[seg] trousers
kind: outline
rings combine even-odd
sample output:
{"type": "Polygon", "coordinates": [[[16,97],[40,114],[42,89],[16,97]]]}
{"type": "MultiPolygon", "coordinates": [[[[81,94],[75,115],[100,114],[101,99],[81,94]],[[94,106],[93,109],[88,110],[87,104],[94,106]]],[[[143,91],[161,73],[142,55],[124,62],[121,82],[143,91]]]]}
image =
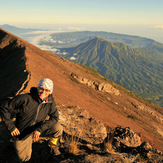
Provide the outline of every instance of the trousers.
{"type": "MultiPolygon", "coordinates": [[[[21,162],[26,162],[30,160],[31,159],[32,151],[32,143],[33,143],[32,139],[32,135],[29,136],[29,137],[24,140],[15,141],[14,144],[16,151],[17,154],[20,161],[21,162]]],[[[42,134],[48,136],[51,138],[57,138],[62,136],[63,130],[63,126],[58,122],[59,123],[55,124],[49,129],[45,132],[42,134]]]]}

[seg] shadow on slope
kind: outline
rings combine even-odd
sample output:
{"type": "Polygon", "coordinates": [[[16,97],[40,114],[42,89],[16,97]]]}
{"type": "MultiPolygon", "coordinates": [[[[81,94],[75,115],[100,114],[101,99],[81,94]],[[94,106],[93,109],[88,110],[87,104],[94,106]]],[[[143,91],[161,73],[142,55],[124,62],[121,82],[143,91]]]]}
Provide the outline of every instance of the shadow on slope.
{"type": "Polygon", "coordinates": [[[23,91],[22,84],[24,88],[25,87],[25,83],[28,77],[28,72],[26,68],[26,61],[25,52],[25,48],[22,42],[17,38],[11,35],[10,35],[4,31],[0,30],[0,74],[0,89],[1,87],[0,102],[1,102],[7,97],[9,97],[14,96],[19,90],[19,93],[22,89],[23,91]]]}

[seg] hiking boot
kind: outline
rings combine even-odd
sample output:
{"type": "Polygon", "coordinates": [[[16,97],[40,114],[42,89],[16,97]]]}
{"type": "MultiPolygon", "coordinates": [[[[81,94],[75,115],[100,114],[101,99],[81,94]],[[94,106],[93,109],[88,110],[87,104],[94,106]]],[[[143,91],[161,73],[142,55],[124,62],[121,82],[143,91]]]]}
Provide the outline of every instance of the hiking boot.
{"type": "Polygon", "coordinates": [[[48,146],[49,152],[51,155],[51,157],[52,155],[54,159],[63,159],[64,157],[63,153],[62,155],[60,151],[59,152],[59,147],[61,143],[62,139],[63,138],[59,137],[57,138],[51,138],[48,143],[48,146]]]}
{"type": "Polygon", "coordinates": [[[55,146],[57,147],[49,147],[50,149],[50,154],[51,154],[55,156],[60,155],[62,153],[59,151],[59,147],[55,146]]]}
{"type": "Polygon", "coordinates": [[[59,151],[59,147],[55,146],[57,147],[48,147],[50,155],[51,155],[50,158],[50,160],[56,160],[56,161],[64,159],[64,155],[59,151]]]}

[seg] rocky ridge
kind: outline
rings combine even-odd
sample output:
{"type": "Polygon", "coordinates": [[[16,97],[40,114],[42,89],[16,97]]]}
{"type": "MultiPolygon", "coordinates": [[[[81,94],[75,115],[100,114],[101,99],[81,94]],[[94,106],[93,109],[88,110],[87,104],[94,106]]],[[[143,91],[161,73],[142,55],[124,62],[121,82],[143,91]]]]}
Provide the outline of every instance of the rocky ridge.
{"type": "Polygon", "coordinates": [[[99,91],[105,92],[117,95],[121,94],[120,93],[120,92],[119,90],[114,88],[111,84],[106,83],[102,83],[95,81],[93,81],[84,77],[79,76],[73,73],[70,75],[79,82],[83,84],[87,85],[87,86],[99,91]]]}

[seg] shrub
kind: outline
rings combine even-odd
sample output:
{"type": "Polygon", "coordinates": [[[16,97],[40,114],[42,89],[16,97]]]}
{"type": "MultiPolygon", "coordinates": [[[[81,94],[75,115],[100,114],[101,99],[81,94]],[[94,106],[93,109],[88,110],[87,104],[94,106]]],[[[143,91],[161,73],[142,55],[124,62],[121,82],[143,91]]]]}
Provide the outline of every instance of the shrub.
{"type": "Polygon", "coordinates": [[[136,117],[132,115],[128,115],[127,117],[134,120],[138,120],[137,119],[136,117]]]}

